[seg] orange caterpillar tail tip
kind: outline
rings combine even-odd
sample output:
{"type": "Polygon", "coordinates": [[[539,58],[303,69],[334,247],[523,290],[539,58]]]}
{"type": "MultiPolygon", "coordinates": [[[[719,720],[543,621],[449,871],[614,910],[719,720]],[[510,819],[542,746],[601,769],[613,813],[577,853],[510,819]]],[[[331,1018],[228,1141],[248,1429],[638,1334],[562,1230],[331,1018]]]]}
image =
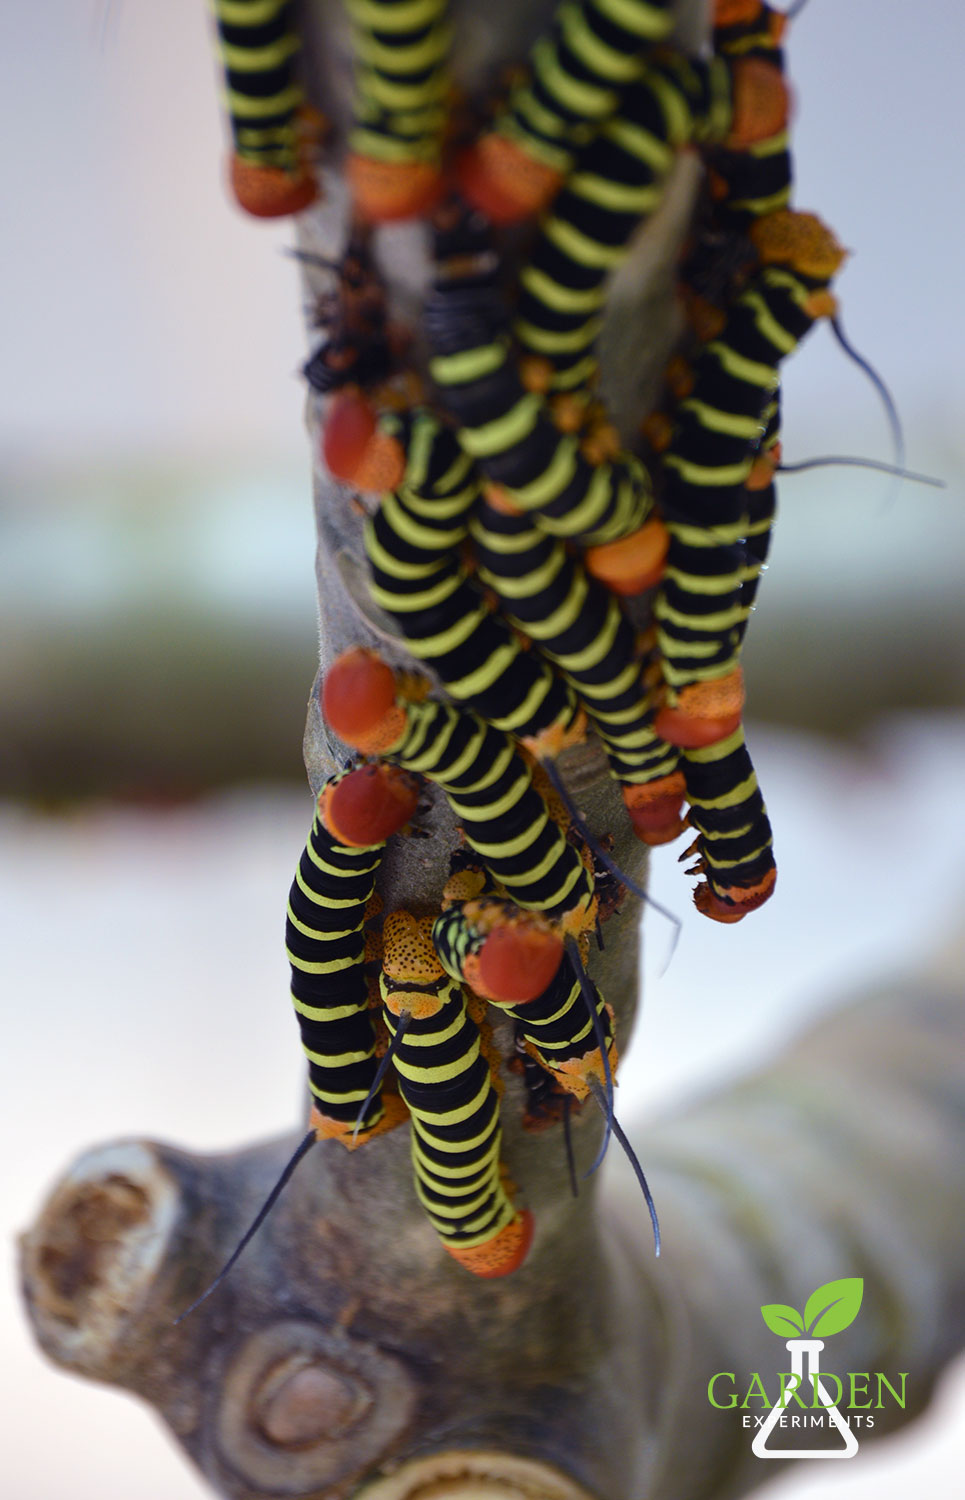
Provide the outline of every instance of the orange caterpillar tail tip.
{"type": "Polygon", "coordinates": [[[314,1130],[317,1140],[338,1140],[348,1151],[354,1151],[376,1136],[389,1132],[408,1119],[408,1111],[401,1097],[397,1094],[383,1093],[381,1115],[374,1125],[355,1134],[355,1121],[341,1121],[325,1115],[314,1103],[310,1112],[309,1127],[314,1130]]]}
{"type": "Polygon", "coordinates": [[[385,661],[370,649],[358,647],[344,652],[333,663],[324,679],[321,698],[322,712],[327,723],[338,736],[348,744],[357,744],[373,732],[392,710],[396,697],[396,676],[385,661]]]}
{"type": "Polygon", "coordinates": [[[402,829],[414,816],[418,801],[418,785],[414,777],[397,766],[381,763],[359,768],[332,785],[325,787],[319,797],[319,815],[329,833],[348,847],[367,847],[382,843],[402,829]]]}
{"type": "Polygon", "coordinates": [[[701,882],[693,892],[694,903],[700,913],[715,921],[726,924],[734,924],[764,904],[772,894],[776,883],[777,868],[773,868],[753,887],[732,887],[725,891],[723,896],[718,896],[707,882],[701,882]]]}
{"type": "Polygon", "coordinates": [[[425,162],[382,162],[369,157],[353,154],[346,159],[346,175],[351,191],[355,210],[360,218],[370,223],[383,223],[423,217],[434,207],[442,193],[443,177],[437,164],[425,162]]]}
{"type": "Polygon", "coordinates": [[[456,176],[461,192],[471,204],[483,212],[496,226],[508,226],[536,216],[554,197],[562,182],[561,174],[532,157],[514,142],[496,131],[484,136],[457,159],[456,176]]]}
{"type": "Polygon", "coordinates": [[[229,163],[229,183],[232,194],[239,207],[252,216],[260,218],[274,218],[292,215],[306,208],[319,197],[318,187],[313,177],[302,168],[293,174],[284,171],[280,168],[247,161],[234,154],[229,163]]]}
{"type": "Polygon", "coordinates": [[[558,971],[564,952],[562,940],[554,932],[521,922],[497,926],[489,934],[476,958],[472,987],[485,998],[501,1004],[522,1004],[532,1001],[544,992],[558,971]]]}
{"type": "Polygon", "coordinates": [[[376,413],[371,404],[359,390],[346,390],[332,398],[326,417],[322,439],[322,458],[333,476],[362,490],[382,492],[396,489],[404,477],[406,462],[405,451],[395,437],[378,429],[376,413]]]}
{"type": "Polygon", "coordinates": [[[655,585],[662,577],[669,545],[669,535],[663,522],[653,517],[634,533],[617,541],[588,549],[584,555],[585,564],[589,573],[608,586],[613,593],[622,596],[636,595],[655,585]]]}
{"type": "Polygon", "coordinates": [[[456,1243],[443,1242],[447,1252],[467,1270],[478,1277],[492,1279],[508,1275],[517,1270],[526,1259],[533,1239],[533,1218],[530,1210],[524,1210],[490,1240],[482,1244],[470,1247],[461,1247],[456,1243]]]}
{"type": "Polygon", "coordinates": [[[731,149],[742,150],[778,135],[787,125],[790,115],[790,93],[779,67],[760,58],[739,58],[732,66],[732,115],[730,132],[724,144],[731,149]]]}
{"type": "Polygon", "coordinates": [[[678,837],[685,827],[681,814],[685,793],[684,775],[677,771],[645,785],[625,785],[621,792],[635,833],[646,844],[653,847],[671,842],[678,837]]]}

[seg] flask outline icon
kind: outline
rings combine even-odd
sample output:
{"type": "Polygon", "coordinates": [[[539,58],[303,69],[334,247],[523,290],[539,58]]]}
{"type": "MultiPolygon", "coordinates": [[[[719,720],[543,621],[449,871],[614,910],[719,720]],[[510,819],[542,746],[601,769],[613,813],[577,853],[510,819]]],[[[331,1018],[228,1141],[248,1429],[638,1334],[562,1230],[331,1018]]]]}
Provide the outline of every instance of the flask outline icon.
{"type": "Polygon", "coordinates": [[[752,1443],[752,1451],[756,1457],[766,1459],[841,1459],[854,1457],[858,1450],[858,1441],[850,1427],[828,1395],[826,1388],[820,1378],[820,1351],[825,1347],[822,1339],[791,1339],[786,1340],[786,1347],[791,1357],[791,1378],[786,1387],[786,1397],[803,1388],[809,1392],[813,1392],[830,1422],[843,1439],[844,1447],[791,1449],[786,1447],[770,1449],[768,1443],[771,1433],[778,1427],[787,1409],[786,1401],[774,1404],[752,1443]]]}

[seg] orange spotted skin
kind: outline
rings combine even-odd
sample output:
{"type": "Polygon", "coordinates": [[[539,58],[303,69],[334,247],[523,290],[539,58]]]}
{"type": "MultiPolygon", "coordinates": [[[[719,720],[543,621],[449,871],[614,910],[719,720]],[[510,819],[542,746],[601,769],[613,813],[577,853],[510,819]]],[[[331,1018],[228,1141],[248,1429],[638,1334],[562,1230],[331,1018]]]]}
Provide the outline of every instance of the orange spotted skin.
{"type": "Polygon", "coordinates": [[[440,199],[443,185],[442,173],[436,164],[425,162],[386,162],[352,153],[346,160],[346,177],[352,193],[354,208],[359,218],[371,224],[395,222],[426,216],[440,199]]]}
{"type": "Polygon", "coordinates": [[[337,781],[326,785],[319,796],[319,815],[332,836],[348,847],[367,847],[383,843],[410,822],[416,811],[419,793],[416,778],[397,767],[385,763],[362,767],[337,781]]]}
{"type": "Polygon", "coordinates": [[[626,597],[633,596],[656,585],[662,577],[669,547],[669,535],[662,521],[653,517],[636,531],[617,541],[588,549],[583,557],[588,572],[607,585],[613,593],[626,597]]]}
{"type": "Polygon", "coordinates": [[[657,734],[670,744],[686,749],[702,748],[725,739],[737,729],[740,723],[745,698],[742,670],[736,668],[724,676],[710,681],[691,684],[679,692],[675,704],[664,704],[657,713],[654,724],[657,734]]]}
{"type": "Polygon", "coordinates": [[[790,115],[790,94],[780,69],[762,58],[748,57],[736,60],[732,65],[732,114],[730,132],[725,143],[731,150],[742,150],[777,136],[787,125],[790,115]]]}
{"type": "Polygon", "coordinates": [[[521,919],[494,927],[487,936],[479,953],[466,960],[465,979],[477,993],[498,1003],[523,1003],[533,1000],[545,990],[558,970],[564,952],[562,940],[544,925],[526,921],[521,919]]]}
{"type": "Polygon", "coordinates": [[[383,1092],[382,1103],[382,1114],[375,1124],[355,1134],[354,1122],[338,1120],[326,1115],[313,1104],[309,1118],[309,1128],[314,1130],[318,1140],[338,1140],[348,1151],[354,1151],[370,1140],[394,1129],[408,1120],[408,1112],[400,1095],[383,1092]]]}
{"type": "Polygon", "coordinates": [[[536,216],[551,202],[563,182],[560,174],[532,157],[520,145],[495,131],[484,136],[458,159],[456,171],[459,185],[468,201],[483,212],[496,226],[508,226],[536,216]]]}
{"type": "Polygon", "coordinates": [[[373,651],[360,647],[345,652],[333,663],[324,680],[322,692],[322,709],[325,720],[335,733],[348,744],[369,753],[369,745],[393,715],[396,704],[396,679],[392,669],[373,651]]]}
{"type": "Polygon", "coordinates": [[[292,215],[310,206],[319,196],[315,180],[307,171],[301,170],[293,174],[276,167],[247,161],[234,154],[229,162],[229,182],[232,194],[239,207],[252,216],[268,219],[292,215]]]}
{"type": "Polygon", "coordinates": [[[483,1279],[494,1279],[511,1274],[520,1268],[528,1254],[533,1238],[533,1218],[530,1210],[523,1210],[517,1217],[503,1228],[490,1241],[471,1247],[463,1247],[455,1243],[442,1242],[447,1252],[467,1270],[483,1279]]]}
{"type": "Polygon", "coordinates": [[[326,414],[322,438],[322,459],[333,476],[364,491],[383,492],[396,489],[404,477],[406,464],[405,451],[395,437],[379,428],[376,411],[360,390],[349,388],[332,397],[326,414]]]}
{"type": "Polygon", "coordinates": [[[685,825],[682,815],[682,808],[685,795],[684,775],[678,770],[644,785],[628,785],[623,788],[623,799],[635,832],[640,839],[649,846],[657,846],[674,841],[684,829],[685,825]]]}

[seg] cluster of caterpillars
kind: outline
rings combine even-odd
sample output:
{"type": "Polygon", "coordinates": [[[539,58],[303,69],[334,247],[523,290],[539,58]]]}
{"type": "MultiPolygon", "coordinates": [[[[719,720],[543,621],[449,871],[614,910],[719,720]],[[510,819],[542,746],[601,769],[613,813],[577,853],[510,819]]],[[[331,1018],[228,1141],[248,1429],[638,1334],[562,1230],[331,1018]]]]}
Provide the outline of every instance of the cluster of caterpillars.
{"type": "MultiPolygon", "coordinates": [[[[776,877],[770,826],[744,739],[741,648],[771,536],[779,455],[779,366],[818,319],[835,315],[829,284],[844,254],[817,218],[792,208],[782,14],[758,0],[715,0],[712,47],[693,57],[670,48],[668,0],[565,0],[500,99],[470,125],[452,110],[446,0],[346,0],[353,35],[355,99],[347,162],[352,224],[307,380],[323,401],[321,458],[335,477],[364,498],[372,597],[446,696],[360,647],[335,661],[322,688],[323,719],[359,760],[325,785],[291,896],[288,934],[295,1004],[309,1061],[314,1135],[354,1146],[410,1117],[417,1193],[446,1250],[477,1275],[505,1275],[524,1260],[532,1229],[500,1162],[499,1079],[486,1045],[485,1005],[513,1016],[529,1060],[549,1077],[560,1100],[610,1090],[616,1060],[612,1012],[583,970],[598,914],[597,866],[562,792],[557,756],[591,732],[602,745],[636,835],[656,847],[691,829],[698,910],[718,922],[736,923],[770,897],[776,877]],[[703,206],[680,272],[689,331],[667,370],[664,401],[625,448],[599,397],[596,347],[609,286],[682,150],[697,152],[705,165],[703,206]],[[448,802],[465,838],[436,916],[398,911],[372,921],[382,849],[415,815],[419,777],[431,780],[448,802]],[[374,227],[404,217],[429,221],[434,271],[424,315],[431,384],[415,375],[389,315],[374,255],[374,227]],[[652,589],[654,627],[642,635],[632,621],[632,600],[652,589]],[[397,1093],[381,1080],[380,1031],[391,1038],[397,1093]],[[517,269],[508,288],[507,230],[517,269]]],[[[316,194],[309,154],[320,135],[293,80],[297,46],[286,2],[216,0],[234,138],[232,184],[241,205],[258,214],[296,212],[316,194]]]]}

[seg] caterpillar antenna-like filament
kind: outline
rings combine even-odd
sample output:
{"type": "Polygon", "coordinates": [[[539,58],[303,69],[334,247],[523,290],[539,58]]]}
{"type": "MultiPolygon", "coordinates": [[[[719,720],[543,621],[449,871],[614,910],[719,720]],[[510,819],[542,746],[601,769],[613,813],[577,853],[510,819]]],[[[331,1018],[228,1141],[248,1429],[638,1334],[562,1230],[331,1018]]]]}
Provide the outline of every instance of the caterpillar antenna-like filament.
{"type": "Polygon", "coordinates": [[[566,938],[565,946],[589,1011],[597,1043],[600,1049],[606,1087],[605,1098],[608,1106],[604,1111],[606,1122],[606,1130],[598,1155],[583,1177],[589,1177],[598,1169],[606,1154],[614,1121],[614,1085],[605,1030],[597,1009],[596,996],[582,960],[576,940],[571,935],[566,938]]]}
{"type": "Polygon", "coordinates": [[[827,455],[789,464],[781,463],[776,467],[779,473],[794,474],[822,467],[837,466],[857,467],[887,474],[905,481],[940,489],[947,488],[947,481],[914,471],[907,470],[885,462],[861,457],[840,455],[827,455]]]}
{"type": "Polygon", "coordinates": [[[403,1010],[398,1018],[398,1024],[387,1049],[380,1061],[374,1078],[367,1095],[361,1106],[356,1119],[352,1137],[353,1143],[357,1140],[358,1134],[362,1127],[366,1112],[379,1090],[389,1067],[402,1040],[411,1019],[411,1013],[403,1010]]]}
{"type": "Polygon", "coordinates": [[[183,1312],[174,1321],[174,1326],[180,1324],[210,1296],[227,1276],[270,1213],[302,1160],[318,1139],[313,1129],[307,1132],[290,1158],[261,1208],[226,1263],[204,1292],[183,1312]]]}
{"type": "MultiPolygon", "coordinates": [[[[637,1156],[624,1131],[615,1118],[607,1122],[612,1124],[613,1132],[629,1161],[644,1195],[653,1229],[655,1256],[659,1258],[661,1251],[661,1237],[658,1217],[652,1194],[642,1167],[637,1156]]],[[[589,1087],[601,1111],[607,1113],[606,1097],[599,1081],[591,1076],[588,1080],[589,1087]]]]}

